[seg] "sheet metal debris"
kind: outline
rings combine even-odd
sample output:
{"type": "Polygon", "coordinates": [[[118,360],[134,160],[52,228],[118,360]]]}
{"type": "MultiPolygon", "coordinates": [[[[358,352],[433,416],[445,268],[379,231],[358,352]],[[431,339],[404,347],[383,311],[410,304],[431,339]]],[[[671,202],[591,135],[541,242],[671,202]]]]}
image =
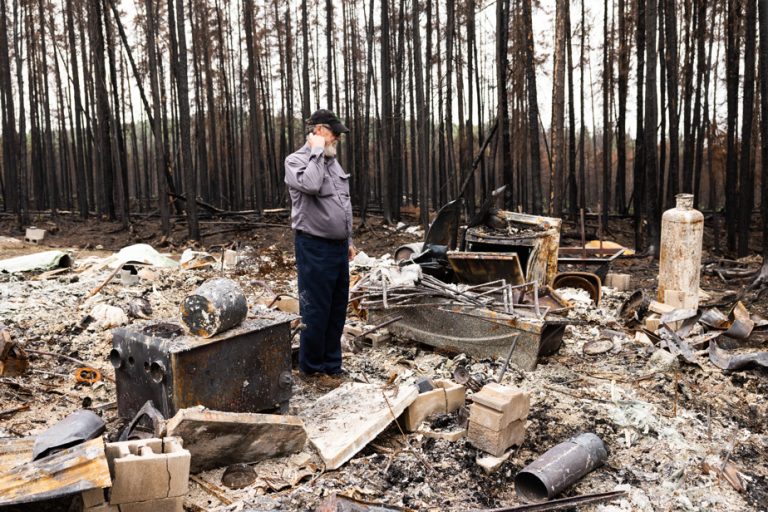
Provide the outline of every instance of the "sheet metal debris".
{"type": "Polygon", "coordinates": [[[106,425],[103,419],[90,410],[77,410],[36,437],[33,449],[33,459],[36,460],[99,436],[105,431],[106,425]]]}

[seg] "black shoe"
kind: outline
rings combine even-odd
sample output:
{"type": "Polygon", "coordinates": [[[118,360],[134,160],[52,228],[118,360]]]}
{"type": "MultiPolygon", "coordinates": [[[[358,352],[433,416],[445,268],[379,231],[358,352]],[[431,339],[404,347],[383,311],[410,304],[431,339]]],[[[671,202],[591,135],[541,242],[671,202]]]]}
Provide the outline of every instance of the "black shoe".
{"type": "Polygon", "coordinates": [[[333,379],[346,380],[350,379],[351,377],[350,373],[345,369],[341,369],[337,372],[333,373],[328,373],[327,375],[333,379]]]}

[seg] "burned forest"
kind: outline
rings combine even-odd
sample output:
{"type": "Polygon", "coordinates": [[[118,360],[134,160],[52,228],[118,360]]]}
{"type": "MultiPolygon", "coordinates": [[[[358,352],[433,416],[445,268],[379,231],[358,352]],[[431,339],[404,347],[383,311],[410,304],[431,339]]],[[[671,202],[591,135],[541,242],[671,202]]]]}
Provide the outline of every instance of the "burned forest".
{"type": "Polygon", "coordinates": [[[0,511],[82,512],[319,511],[768,511],[768,0],[81,0],[0,0],[0,511]]]}

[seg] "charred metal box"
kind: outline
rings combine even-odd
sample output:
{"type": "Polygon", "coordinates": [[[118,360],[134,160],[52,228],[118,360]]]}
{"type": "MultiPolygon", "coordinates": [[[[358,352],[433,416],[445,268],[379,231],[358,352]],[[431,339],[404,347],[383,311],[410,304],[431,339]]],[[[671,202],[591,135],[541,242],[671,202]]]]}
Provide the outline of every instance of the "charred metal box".
{"type": "Polygon", "coordinates": [[[173,322],[159,322],[113,330],[113,348],[110,354],[110,360],[115,369],[119,416],[131,419],[147,400],[153,400],[155,407],[168,419],[180,409],[200,405],[219,411],[240,412],[254,412],[278,409],[285,410],[292,392],[290,329],[291,315],[283,315],[275,318],[247,320],[237,327],[210,338],[191,336],[178,324],[173,322]]]}

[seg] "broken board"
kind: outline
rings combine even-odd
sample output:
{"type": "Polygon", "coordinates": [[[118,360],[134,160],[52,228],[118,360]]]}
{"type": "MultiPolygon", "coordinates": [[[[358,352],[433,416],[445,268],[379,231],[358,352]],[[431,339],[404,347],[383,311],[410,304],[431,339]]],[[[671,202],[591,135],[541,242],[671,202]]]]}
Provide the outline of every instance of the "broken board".
{"type": "Polygon", "coordinates": [[[405,385],[389,387],[373,384],[348,382],[322,397],[299,414],[304,418],[309,439],[318,451],[328,470],[337,469],[362,449],[380,433],[408,407],[418,397],[418,388],[413,385],[405,385]]]}
{"type": "MultiPolygon", "coordinates": [[[[31,462],[31,455],[25,460],[20,460],[21,464],[0,474],[0,506],[39,501],[93,489],[111,487],[111,481],[105,452],[103,439],[99,437],[31,462]]],[[[20,454],[26,453],[28,445],[23,439],[19,441],[21,449],[16,452],[20,454]]],[[[15,450],[7,445],[3,448],[9,453],[15,450]]]]}
{"type": "Polygon", "coordinates": [[[294,416],[248,413],[236,413],[207,410],[199,406],[181,410],[168,422],[167,429],[168,435],[182,438],[184,448],[191,453],[191,472],[195,473],[203,470],[230,465],[236,463],[250,463],[273,457],[288,455],[300,451],[306,443],[307,437],[302,420],[294,416]]]}

